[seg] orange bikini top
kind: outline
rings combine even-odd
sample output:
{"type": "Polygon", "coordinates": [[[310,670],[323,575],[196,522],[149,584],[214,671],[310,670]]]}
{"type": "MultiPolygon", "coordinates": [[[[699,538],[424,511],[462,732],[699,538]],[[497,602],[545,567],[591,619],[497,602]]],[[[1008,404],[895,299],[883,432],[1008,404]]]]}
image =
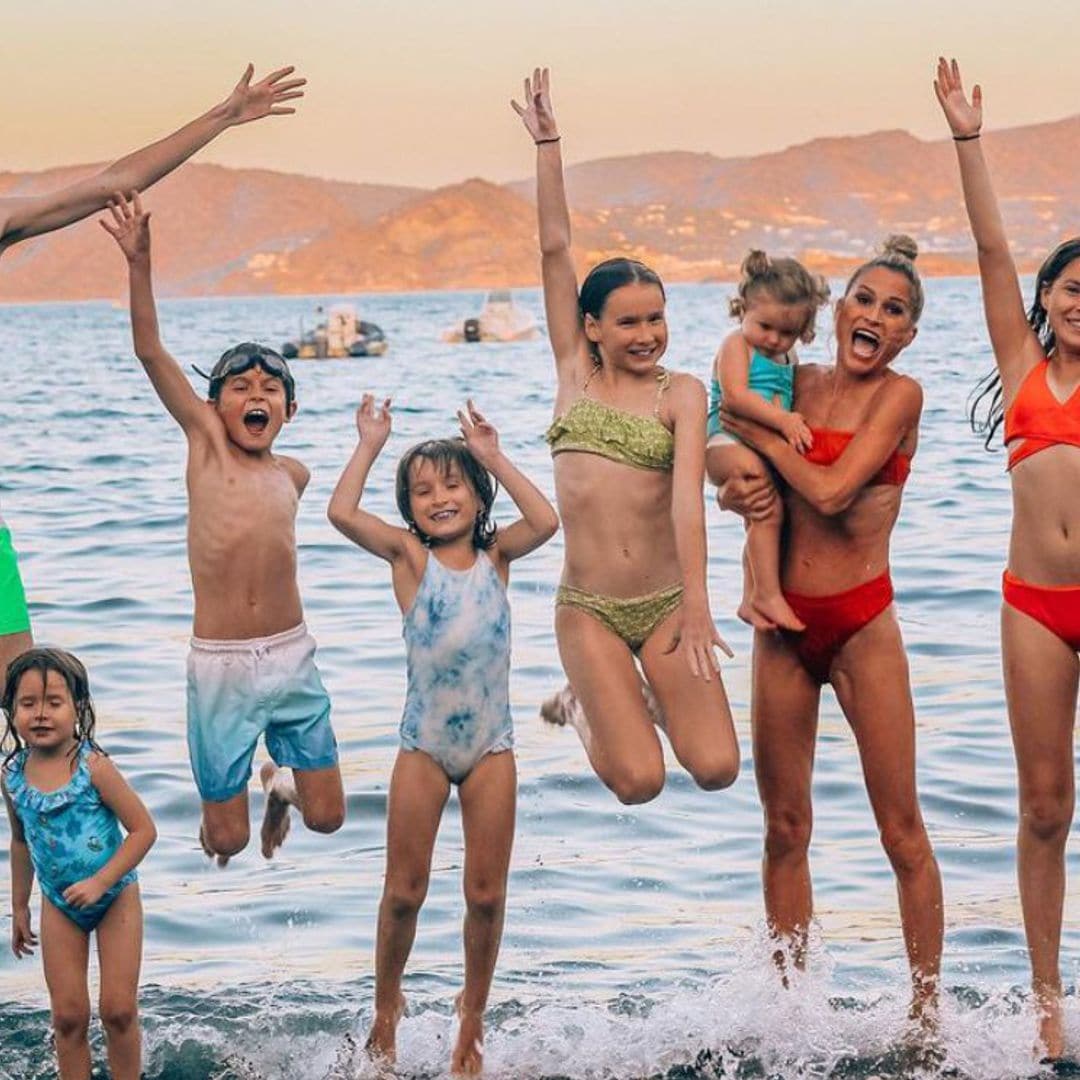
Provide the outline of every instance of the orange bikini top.
{"type": "MultiPolygon", "coordinates": [[[[804,456],[806,461],[819,465],[831,465],[842,455],[854,436],[853,432],[824,428],[812,428],[813,446],[804,456]]],[[[891,454],[882,467],[869,481],[869,485],[889,485],[902,486],[910,474],[912,456],[896,450],[891,454]]]]}
{"type": "Polygon", "coordinates": [[[1024,379],[1013,401],[1005,413],[1005,445],[1019,439],[1023,441],[1010,450],[1007,468],[1011,470],[1017,463],[1034,454],[1053,445],[1071,445],[1080,447],[1080,386],[1063,402],[1059,401],[1050,389],[1046,376],[1050,361],[1044,360],[1033,368],[1024,379]]]}

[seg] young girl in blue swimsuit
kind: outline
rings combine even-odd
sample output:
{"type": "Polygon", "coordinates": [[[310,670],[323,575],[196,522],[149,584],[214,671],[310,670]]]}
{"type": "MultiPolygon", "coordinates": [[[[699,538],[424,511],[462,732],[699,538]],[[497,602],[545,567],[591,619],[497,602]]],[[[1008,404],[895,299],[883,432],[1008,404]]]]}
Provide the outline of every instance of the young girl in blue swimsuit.
{"type": "Polygon", "coordinates": [[[394,592],[404,618],[408,682],[399,753],[391,778],[388,805],[386,874],[377,930],[375,1015],[367,1046],[372,1056],[394,1061],[397,1025],[404,1007],[401,980],[426,890],[435,838],[451,784],[458,785],[465,842],[465,983],[456,1005],[461,1025],[451,1061],[454,1074],[478,1074],[482,1064],[482,1021],[501,937],[506,884],[515,817],[516,777],[509,698],[510,614],[506,590],[510,562],[538,548],[558,530],[558,519],[547,498],[501,453],[497,432],[470,403],[458,416],[464,438],[429,440],[411,448],[400,461],[397,472],[397,503],[408,528],[391,525],[359,506],[367,476],[391,431],[390,400],[377,407],[368,393],[357,411],[358,444],[337,485],[327,512],[332,523],[355,543],[390,563],[394,592]],[[489,520],[496,489],[491,478],[503,485],[523,516],[502,529],[489,520]]]}
{"type": "Polygon", "coordinates": [[[106,1036],[110,1074],[116,1080],[137,1080],[141,1073],[141,1038],[136,1005],[142,942],[142,911],[135,869],[156,839],[156,831],[147,809],[94,740],[95,716],[85,668],[74,656],[59,649],[34,648],[10,663],[0,703],[7,723],[0,749],[6,752],[0,779],[11,825],[12,947],[16,957],[31,955],[38,939],[32,930],[29,903],[35,873],[41,886],[41,945],[46,981],[49,988],[59,1077],[83,1079],[90,1076],[88,966],[89,936],[96,932],[100,972],[100,1014],[106,1036]]]}

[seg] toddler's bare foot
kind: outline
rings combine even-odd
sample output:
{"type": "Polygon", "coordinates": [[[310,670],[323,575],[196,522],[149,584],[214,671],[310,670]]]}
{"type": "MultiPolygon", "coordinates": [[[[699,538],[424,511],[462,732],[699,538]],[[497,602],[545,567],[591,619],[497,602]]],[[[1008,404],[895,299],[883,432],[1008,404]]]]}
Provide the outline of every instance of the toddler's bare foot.
{"type": "Polygon", "coordinates": [[[219,868],[223,868],[227,866],[230,856],[215,852],[210,846],[206,838],[205,831],[205,825],[200,822],[199,837],[199,842],[202,849],[208,858],[215,859],[219,868]]]}
{"type": "Polygon", "coordinates": [[[1040,993],[1038,1000],[1038,1044],[1036,1048],[1036,1055],[1052,1062],[1063,1058],[1065,1050],[1064,1032],[1060,996],[1040,993]]]}
{"type": "Polygon", "coordinates": [[[271,762],[265,762],[260,770],[260,778],[266,797],[264,816],[261,828],[261,846],[264,857],[270,859],[284,841],[290,829],[290,805],[295,802],[295,793],[291,781],[284,771],[271,762]]]}
{"type": "Polygon", "coordinates": [[[396,1031],[400,1020],[405,1011],[406,1003],[404,996],[399,995],[398,1001],[394,1008],[388,1011],[376,1011],[365,1045],[365,1050],[370,1058],[392,1064],[396,1061],[396,1031]]]}
{"type": "Polygon", "coordinates": [[[463,1009],[460,993],[454,1003],[459,1023],[458,1034],[451,1061],[451,1074],[457,1076],[479,1076],[483,1070],[483,1013],[463,1009]]]}
{"type": "Polygon", "coordinates": [[[737,617],[757,630],[767,631],[777,630],[777,625],[762,614],[748,601],[744,600],[737,609],[737,617]]]}
{"type": "Polygon", "coordinates": [[[780,593],[770,596],[765,596],[759,593],[755,593],[753,604],[754,611],[762,618],[772,623],[773,627],[798,632],[804,631],[806,627],[780,593]]]}

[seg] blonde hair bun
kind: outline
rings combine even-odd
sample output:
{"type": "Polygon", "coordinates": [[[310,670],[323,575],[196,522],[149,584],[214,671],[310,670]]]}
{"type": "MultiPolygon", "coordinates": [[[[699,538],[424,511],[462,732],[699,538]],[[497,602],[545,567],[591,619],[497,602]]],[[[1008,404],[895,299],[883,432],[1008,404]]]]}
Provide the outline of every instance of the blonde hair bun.
{"type": "Polygon", "coordinates": [[[913,262],[917,259],[919,251],[916,241],[907,234],[892,234],[885,239],[882,249],[883,254],[888,255],[892,254],[901,256],[913,262]]]}

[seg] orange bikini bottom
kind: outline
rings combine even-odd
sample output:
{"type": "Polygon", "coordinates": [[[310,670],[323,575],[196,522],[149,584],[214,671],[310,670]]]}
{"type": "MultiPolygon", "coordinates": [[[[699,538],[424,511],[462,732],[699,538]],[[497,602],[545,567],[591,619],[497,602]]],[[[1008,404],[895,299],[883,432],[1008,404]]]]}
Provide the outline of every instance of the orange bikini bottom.
{"type": "Polygon", "coordinates": [[[1075,651],[1080,651],[1080,586],[1048,586],[1034,585],[1024,581],[1006,570],[1003,575],[1003,598],[1007,604],[1037,621],[1075,651]]]}

